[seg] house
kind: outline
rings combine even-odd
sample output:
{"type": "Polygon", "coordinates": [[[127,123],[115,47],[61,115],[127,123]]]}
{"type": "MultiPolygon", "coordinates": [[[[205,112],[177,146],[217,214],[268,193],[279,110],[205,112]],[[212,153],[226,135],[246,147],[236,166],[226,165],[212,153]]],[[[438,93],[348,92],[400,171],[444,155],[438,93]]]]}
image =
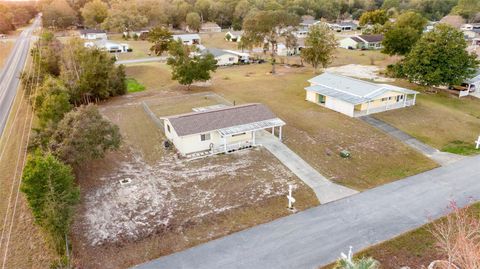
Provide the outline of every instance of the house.
{"type": "Polygon", "coordinates": [[[291,48],[287,48],[286,44],[282,43],[281,42],[277,44],[277,50],[276,52],[278,56],[290,56],[299,55],[301,51],[305,46],[305,40],[304,38],[300,38],[297,40],[297,44],[295,47],[291,48]]]}
{"type": "Polygon", "coordinates": [[[476,24],[463,24],[460,29],[460,30],[464,31],[469,30],[480,30],[480,24],[478,23],[474,23],[476,24]]]}
{"type": "Polygon", "coordinates": [[[227,52],[235,55],[238,56],[238,62],[241,63],[249,63],[250,61],[250,55],[248,53],[242,52],[231,50],[224,50],[227,52]]]}
{"type": "Polygon", "coordinates": [[[385,37],[381,34],[378,34],[374,35],[360,35],[348,37],[340,40],[339,43],[339,47],[347,49],[381,49],[382,47],[382,42],[384,38],[385,37]]]}
{"type": "Polygon", "coordinates": [[[217,24],[213,22],[206,22],[201,25],[200,30],[201,33],[208,33],[221,32],[221,27],[217,24]]]}
{"type": "Polygon", "coordinates": [[[98,40],[85,42],[84,46],[88,48],[93,48],[93,47],[113,53],[123,53],[130,52],[131,50],[128,44],[124,43],[118,43],[103,39],[102,40],[98,40]]]}
{"type": "Polygon", "coordinates": [[[242,34],[243,36],[243,31],[228,31],[225,35],[225,40],[232,42],[240,42],[241,40],[242,34]]]}
{"type": "Polygon", "coordinates": [[[172,35],[173,39],[177,40],[181,40],[183,43],[183,44],[191,46],[192,45],[198,45],[201,43],[201,39],[199,35],[197,34],[180,34],[176,35],[172,35]]]}
{"type": "Polygon", "coordinates": [[[469,91],[470,92],[478,92],[477,89],[480,89],[480,69],[477,69],[476,73],[470,78],[468,79],[463,83],[462,82],[462,86],[466,87],[469,91]]]}
{"type": "Polygon", "coordinates": [[[108,39],[107,33],[104,30],[90,29],[79,30],[80,38],[88,40],[107,39],[108,39]]]}
{"type": "Polygon", "coordinates": [[[304,18],[299,24],[299,29],[308,31],[308,29],[315,25],[319,24],[320,22],[319,20],[315,20],[313,17],[307,16],[307,18],[304,18]]]}
{"type": "Polygon", "coordinates": [[[256,146],[255,138],[256,132],[267,129],[271,129],[275,134],[275,128],[278,128],[278,135],[281,140],[282,128],[286,123],[278,118],[269,108],[262,104],[256,103],[248,104],[229,107],[218,106],[196,109],[190,113],[170,116],[163,118],[165,134],[168,140],[172,142],[181,155],[186,157],[199,155],[225,153],[245,148],[256,146]]]}
{"type": "Polygon", "coordinates": [[[210,53],[214,56],[217,61],[217,66],[224,66],[236,64],[239,62],[239,57],[238,55],[225,50],[218,49],[214,48],[208,48],[204,50],[203,49],[202,54],[210,53]]]}
{"type": "Polygon", "coordinates": [[[329,26],[331,29],[339,32],[342,31],[353,31],[358,29],[358,25],[352,21],[341,21],[343,22],[334,23],[330,23],[329,26]]]}
{"type": "Polygon", "coordinates": [[[135,37],[140,39],[143,40],[147,39],[148,35],[148,33],[151,31],[148,29],[142,29],[137,31],[123,32],[123,36],[127,36],[129,35],[134,38],[136,38],[135,37]]]}
{"type": "Polygon", "coordinates": [[[309,80],[311,85],[305,88],[306,92],[306,100],[352,117],[357,117],[399,108],[415,105],[417,92],[407,89],[386,84],[377,84],[331,73],[324,73],[309,80]]]}

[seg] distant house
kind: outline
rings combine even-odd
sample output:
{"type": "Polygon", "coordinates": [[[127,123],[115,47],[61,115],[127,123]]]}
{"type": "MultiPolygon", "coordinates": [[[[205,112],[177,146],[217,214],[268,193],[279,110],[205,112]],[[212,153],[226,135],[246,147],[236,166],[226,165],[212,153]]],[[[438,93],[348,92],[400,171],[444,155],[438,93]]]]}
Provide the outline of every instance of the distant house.
{"type": "Polygon", "coordinates": [[[103,30],[89,29],[79,30],[80,38],[88,40],[107,39],[108,39],[107,33],[103,30]]]}
{"type": "Polygon", "coordinates": [[[217,24],[213,22],[206,22],[201,25],[200,30],[201,33],[206,33],[221,32],[221,27],[217,24]]]}
{"type": "Polygon", "coordinates": [[[312,18],[304,18],[299,24],[299,29],[307,30],[313,26],[318,24],[321,23],[319,20],[316,20],[312,18]]]}
{"type": "Polygon", "coordinates": [[[228,31],[225,35],[225,40],[232,42],[240,42],[241,40],[242,34],[243,36],[243,31],[228,31]]]}
{"type": "Polygon", "coordinates": [[[197,34],[179,34],[177,35],[173,35],[173,39],[177,40],[181,40],[185,45],[197,45],[201,44],[201,39],[199,35],[197,34]]]}
{"type": "Polygon", "coordinates": [[[125,53],[131,51],[128,44],[120,43],[118,43],[103,39],[99,40],[85,42],[84,46],[88,48],[93,48],[93,47],[113,53],[125,53]]]}
{"type": "Polygon", "coordinates": [[[130,35],[130,37],[136,37],[142,40],[144,40],[148,37],[148,33],[151,31],[148,29],[142,29],[140,30],[127,32],[123,32],[123,35],[126,36],[130,35]]]}
{"type": "Polygon", "coordinates": [[[332,30],[339,31],[351,31],[356,30],[358,29],[358,25],[352,21],[341,21],[343,22],[334,23],[330,23],[329,25],[332,30]]]}
{"type": "Polygon", "coordinates": [[[470,78],[468,79],[463,83],[462,82],[462,86],[466,87],[469,91],[470,92],[478,92],[480,88],[480,69],[477,69],[476,73],[470,78]]]}
{"type": "Polygon", "coordinates": [[[378,34],[374,35],[359,35],[345,38],[340,40],[339,45],[339,47],[347,49],[381,49],[382,47],[382,42],[384,38],[385,37],[381,34],[378,34]]]}
{"type": "Polygon", "coordinates": [[[203,54],[210,53],[214,56],[217,61],[217,66],[224,66],[231,65],[239,63],[239,57],[238,55],[228,51],[214,48],[208,48],[202,51],[203,54]]]}
{"type": "Polygon", "coordinates": [[[249,63],[250,61],[250,55],[248,53],[242,52],[231,50],[224,50],[227,52],[235,55],[238,56],[238,62],[241,63],[249,63]]]}
{"type": "Polygon", "coordinates": [[[306,92],[306,100],[352,117],[363,116],[388,110],[401,108],[415,105],[416,97],[418,92],[407,89],[386,84],[377,84],[335,74],[329,73],[325,73],[309,80],[311,86],[305,88],[306,92]]]}
{"type": "Polygon", "coordinates": [[[262,104],[254,103],[229,107],[221,106],[207,107],[196,109],[190,113],[170,116],[163,118],[165,134],[168,140],[171,141],[182,156],[192,157],[209,154],[227,153],[232,151],[255,146],[256,132],[266,129],[273,129],[278,128],[279,137],[281,140],[282,132],[282,127],[286,124],[274,114],[269,108],[262,104]]]}

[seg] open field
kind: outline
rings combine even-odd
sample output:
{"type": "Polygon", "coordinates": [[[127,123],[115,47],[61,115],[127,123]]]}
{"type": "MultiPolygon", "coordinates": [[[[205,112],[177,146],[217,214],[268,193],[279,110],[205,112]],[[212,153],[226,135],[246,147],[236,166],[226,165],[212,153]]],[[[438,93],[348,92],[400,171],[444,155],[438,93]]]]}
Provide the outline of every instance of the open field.
{"type": "Polygon", "coordinates": [[[139,82],[146,87],[147,90],[156,90],[164,88],[168,86],[172,86],[176,83],[171,80],[171,75],[169,67],[165,64],[151,63],[145,63],[143,64],[133,64],[129,65],[126,69],[126,73],[127,77],[130,77],[135,79],[139,82]]]}
{"type": "MultiPolygon", "coordinates": [[[[260,148],[190,161],[179,159],[173,151],[164,149],[161,142],[165,139],[162,132],[147,115],[139,104],[134,102],[121,105],[102,105],[102,113],[119,125],[125,141],[121,151],[109,154],[104,160],[90,164],[79,178],[82,190],[82,200],[73,229],[74,233],[74,250],[76,263],[82,268],[123,268],[196,245],[234,232],[290,214],[286,207],[285,197],[290,183],[294,185],[297,210],[303,210],[318,204],[315,194],[267,151],[260,148]],[[123,185],[118,181],[129,177],[132,182],[123,185]]],[[[153,99],[152,109],[159,113],[187,112],[197,105],[219,103],[215,99],[190,96],[186,98],[153,99]]]]}
{"type": "MultiPolygon", "coordinates": [[[[436,248],[436,241],[430,232],[432,227],[430,223],[419,228],[404,234],[385,242],[379,244],[362,251],[355,255],[357,257],[372,257],[381,263],[381,268],[400,268],[404,266],[407,266],[411,268],[426,268],[432,261],[446,258],[436,248]]],[[[480,217],[480,203],[475,203],[468,208],[469,212],[475,216],[480,217]]],[[[323,269],[330,269],[334,267],[331,265],[323,267],[323,269]]],[[[444,219],[435,220],[436,224],[444,219]]]]}
{"type": "Polygon", "coordinates": [[[13,48],[15,41],[16,40],[10,39],[8,40],[0,40],[0,72],[1,72],[5,63],[13,48]]]}
{"type": "MultiPolygon", "coordinates": [[[[394,139],[357,119],[353,119],[327,109],[305,101],[303,86],[307,86],[307,80],[313,76],[311,69],[307,68],[292,68],[278,67],[279,72],[276,76],[269,75],[270,65],[252,65],[220,69],[215,73],[212,86],[204,88],[197,87],[191,92],[208,91],[215,92],[238,104],[250,102],[260,102],[266,104],[283,119],[287,122],[284,134],[284,141],[287,145],[321,173],[336,182],[359,190],[363,190],[386,183],[436,167],[435,163],[394,139]],[[338,154],[343,148],[352,151],[352,159],[342,159],[338,154]]],[[[139,82],[146,85],[144,81],[154,84],[156,77],[156,72],[142,74],[143,78],[137,78],[139,82]]],[[[149,66],[160,68],[162,64],[156,63],[149,66]]],[[[160,81],[166,79],[158,77],[160,81]]]]}
{"type": "Polygon", "coordinates": [[[226,41],[225,38],[226,31],[222,31],[224,32],[216,33],[203,33],[199,34],[201,38],[201,44],[208,48],[217,48],[221,49],[238,50],[238,44],[239,43],[226,41]]]}
{"type": "Polygon", "coordinates": [[[375,114],[375,117],[391,124],[425,143],[443,151],[467,155],[476,154],[480,153],[480,151],[474,149],[474,142],[480,133],[480,99],[472,97],[468,97],[460,99],[442,91],[436,94],[426,93],[424,88],[412,85],[406,82],[401,81],[396,83],[397,85],[406,86],[421,92],[417,97],[417,105],[408,109],[396,110],[375,114]]]}
{"type": "Polygon", "coordinates": [[[46,244],[43,234],[34,223],[33,218],[22,193],[19,193],[18,200],[15,208],[15,203],[22,163],[22,158],[27,142],[26,138],[27,134],[22,137],[24,127],[28,128],[27,119],[31,118],[31,112],[27,113],[29,106],[25,99],[21,99],[25,92],[20,88],[14,103],[3,135],[0,140],[0,228],[2,231],[2,237],[0,241],[0,257],[2,262],[5,254],[7,241],[9,240],[8,251],[5,268],[48,268],[55,255],[46,244]],[[15,214],[12,226],[12,213],[15,209],[15,214]],[[12,228],[10,234],[10,225],[12,228]]]}

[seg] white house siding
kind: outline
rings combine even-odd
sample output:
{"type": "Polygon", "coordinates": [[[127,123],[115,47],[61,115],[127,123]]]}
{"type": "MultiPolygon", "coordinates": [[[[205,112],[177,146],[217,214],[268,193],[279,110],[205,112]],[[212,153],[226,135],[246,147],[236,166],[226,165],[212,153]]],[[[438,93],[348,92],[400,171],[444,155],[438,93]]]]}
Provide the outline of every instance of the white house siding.
{"type": "MultiPolygon", "coordinates": [[[[398,92],[390,91],[370,102],[369,106],[368,103],[361,104],[361,109],[359,110],[367,110],[367,108],[371,109],[381,107],[383,107],[397,103],[396,98],[397,100],[397,96],[404,96],[404,94],[398,92]]],[[[402,99],[398,102],[402,102],[405,100],[403,99],[402,99]]]]}
{"type": "Polygon", "coordinates": [[[312,102],[317,103],[317,95],[319,95],[315,92],[311,91],[306,91],[306,100],[312,102]]]}
{"type": "Polygon", "coordinates": [[[350,38],[344,38],[339,41],[339,47],[347,49],[350,47],[353,48],[357,48],[357,42],[354,40],[350,38]]]}
{"type": "Polygon", "coordinates": [[[349,116],[352,117],[354,116],[354,105],[341,100],[330,97],[328,97],[327,99],[326,97],[325,107],[349,116]]]}
{"type": "Polygon", "coordinates": [[[105,33],[90,33],[88,34],[82,34],[81,37],[83,39],[91,40],[102,39],[107,39],[107,34],[105,33]]]}
{"type": "Polygon", "coordinates": [[[225,54],[214,58],[217,60],[217,65],[222,66],[228,65],[237,64],[239,60],[239,58],[237,55],[229,54],[225,54]]]}

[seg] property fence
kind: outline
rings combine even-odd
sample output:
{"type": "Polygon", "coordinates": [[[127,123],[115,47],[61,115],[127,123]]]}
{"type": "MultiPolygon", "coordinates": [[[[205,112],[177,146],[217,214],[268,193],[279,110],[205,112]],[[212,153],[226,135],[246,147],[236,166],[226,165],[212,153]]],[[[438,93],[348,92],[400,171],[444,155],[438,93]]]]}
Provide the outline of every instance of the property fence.
{"type": "Polygon", "coordinates": [[[164,131],[164,126],[162,120],[161,120],[157,117],[146,103],[144,100],[142,103],[143,108],[146,113],[152,120],[157,126],[159,128],[163,131],[164,131]]]}

